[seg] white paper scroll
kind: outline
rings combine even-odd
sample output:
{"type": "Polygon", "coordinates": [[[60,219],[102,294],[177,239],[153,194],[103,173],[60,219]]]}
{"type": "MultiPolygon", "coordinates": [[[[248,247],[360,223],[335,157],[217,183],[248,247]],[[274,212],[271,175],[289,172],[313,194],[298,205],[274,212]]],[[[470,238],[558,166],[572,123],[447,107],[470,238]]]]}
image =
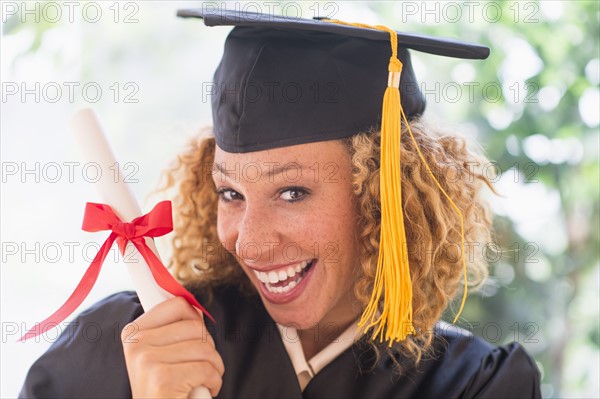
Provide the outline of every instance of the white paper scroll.
{"type": "MultiPolygon", "coordinates": [[[[110,205],[120,219],[128,222],[143,214],[133,194],[124,179],[122,172],[111,150],[98,118],[93,110],[85,109],[77,112],[73,117],[70,126],[83,159],[85,163],[95,163],[99,165],[103,175],[96,184],[103,203],[110,205]]],[[[133,252],[127,267],[142,306],[146,312],[161,302],[174,297],[170,293],[164,290],[156,283],[146,262],[142,256],[130,242],[127,250],[133,252]]],[[[200,399],[211,398],[209,391],[204,387],[197,387],[190,395],[190,399],[200,399]]],[[[146,244],[159,257],[158,253],[152,239],[146,238],[146,244]]]]}

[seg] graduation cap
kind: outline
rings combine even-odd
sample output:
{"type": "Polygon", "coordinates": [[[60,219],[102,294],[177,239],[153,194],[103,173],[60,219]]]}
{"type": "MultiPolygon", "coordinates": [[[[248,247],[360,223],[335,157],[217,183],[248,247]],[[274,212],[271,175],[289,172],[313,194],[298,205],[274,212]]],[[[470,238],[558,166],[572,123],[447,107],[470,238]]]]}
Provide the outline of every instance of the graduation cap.
{"type": "MultiPolygon", "coordinates": [[[[222,59],[215,73],[212,90],[213,130],[217,145],[226,152],[241,153],[306,143],[345,138],[374,128],[381,130],[381,149],[380,172],[381,224],[379,258],[372,297],[364,312],[359,325],[367,329],[373,328],[372,338],[393,342],[402,340],[415,331],[412,325],[412,291],[404,226],[400,178],[400,134],[403,121],[412,137],[409,121],[420,116],[425,110],[425,101],[412,67],[409,49],[442,56],[471,59],[485,59],[490,54],[487,47],[455,40],[398,32],[384,26],[373,26],[326,19],[302,19],[235,10],[216,10],[191,9],[177,11],[180,17],[201,18],[207,26],[234,26],[226,40],[222,59]]],[[[466,268],[463,233],[464,292],[458,318],[466,297],[466,268]]],[[[460,211],[430,172],[435,182],[463,219],[460,211]]],[[[415,142],[421,160],[426,163],[415,142]]]]}

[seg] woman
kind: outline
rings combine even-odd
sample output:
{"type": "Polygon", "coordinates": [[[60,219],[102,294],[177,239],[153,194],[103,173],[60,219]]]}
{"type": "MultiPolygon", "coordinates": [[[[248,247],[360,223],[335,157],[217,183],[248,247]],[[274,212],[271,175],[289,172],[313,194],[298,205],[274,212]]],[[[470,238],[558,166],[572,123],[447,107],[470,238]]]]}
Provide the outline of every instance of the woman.
{"type": "Polygon", "coordinates": [[[453,251],[466,242],[487,242],[490,237],[490,210],[478,194],[490,181],[471,166],[483,166],[486,159],[470,151],[463,139],[440,134],[420,120],[426,103],[418,89],[406,47],[452,56],[486,58],[486,48],[454,42],[341,25],[333,21],[292,20],[265,15],[233,12],[209,13],[192,10],[180,12],[180,16],[201,16],[207,25],[236,25],[226,42],[223,59],[215,75],[213,98],[213,127],[211,133],[192,142],[169,173],[168,187],[177,186],[173,267],[176,276],[197,296],[217,322],[204,321],[200,313],[179,297],[165,302],[143,314],[135,293],[118,293],[93,307],[32,367],[21,395],[75,397],[188,397],[196,386],[205,386],[219,398],[539,397],[539,375],[533,362],[517,343],[497,348],[437,320],[460,289],[461,276],[474,286],[487,276],[482,257],[453,251]],[[98,323],[105,334],[92,343],[85,337],[85,325],[98,323]],[[402,114],[403,125],[391,145],[387,139],[402,114]],[[395,142],[399,147],[400,159],[388,161],[395,142]],[[398,209],[388,198],[401,198],[402,207],[398,209]],[[385,70],[389,63],[391,73],[386,89],[385,70]],[[381,256],[400,253],[395,262],[381,256]],[[122,328],[119,340],[113,334],[122,328]]]}

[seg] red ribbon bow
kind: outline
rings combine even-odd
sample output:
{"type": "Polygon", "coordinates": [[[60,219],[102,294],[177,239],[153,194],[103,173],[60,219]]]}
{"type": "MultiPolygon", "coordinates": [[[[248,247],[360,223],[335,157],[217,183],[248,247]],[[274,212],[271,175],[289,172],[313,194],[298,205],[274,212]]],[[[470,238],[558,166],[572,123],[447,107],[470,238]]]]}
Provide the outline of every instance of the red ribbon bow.
{"type": "Polygon", "coordinates": [[[133,220],[130,224],[122,222],[109,205],[86,202],[84,218],[82,227],[83,231],[94,232],[111,229],[111,233],[102,246],[72,294],[62,306],[50,316],[27,332],[19,341],[23,341],[41,334],[56,326],[76,310],[85,299],[95,284],[103,263],[115,241],[124,256],[127,243],[131,242],[146,261],[158,285],[166,291],[174,295],[183,297],[192,305],[198,308],[214,322],[214,318],[201,306],[193,295],[176,281],[159,259],[145,243],[145,237],[159,237],[172,231],[171,201],[161,201],[150,212],[133,220]]]}

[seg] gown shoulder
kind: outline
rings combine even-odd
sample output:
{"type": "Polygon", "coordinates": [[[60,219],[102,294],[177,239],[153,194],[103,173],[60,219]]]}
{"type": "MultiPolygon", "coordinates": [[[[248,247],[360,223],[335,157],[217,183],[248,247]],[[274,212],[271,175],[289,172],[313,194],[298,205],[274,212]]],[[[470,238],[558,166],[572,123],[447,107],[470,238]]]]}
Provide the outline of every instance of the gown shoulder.
{"type": "Polygon", "coordinates": [[[121,330],[129,323],[141,315],[143,311],[136,294],[132,292],[120,292],[103,299],[78,315],[63,331],[47,352],[43,355],[31,366],[19,396],[21,398],[85,398],[130,397],[131,395],[122,347],[121,330]]]}
{"type": "Polygon", "coordinates": [[[465,330],[444,322],[438,322],[435,329],[436,341],[434,345],[435,349],[431,360],[432,366],[424,365],[423,368],[432,367],[437,375],[436,383],[455,388],[447,391],[453,391],[457,397],[466,398],[540,398],[540,375],[537,366],[521,344],[514,342],[499,346],[493,345],[465,330]]]}

